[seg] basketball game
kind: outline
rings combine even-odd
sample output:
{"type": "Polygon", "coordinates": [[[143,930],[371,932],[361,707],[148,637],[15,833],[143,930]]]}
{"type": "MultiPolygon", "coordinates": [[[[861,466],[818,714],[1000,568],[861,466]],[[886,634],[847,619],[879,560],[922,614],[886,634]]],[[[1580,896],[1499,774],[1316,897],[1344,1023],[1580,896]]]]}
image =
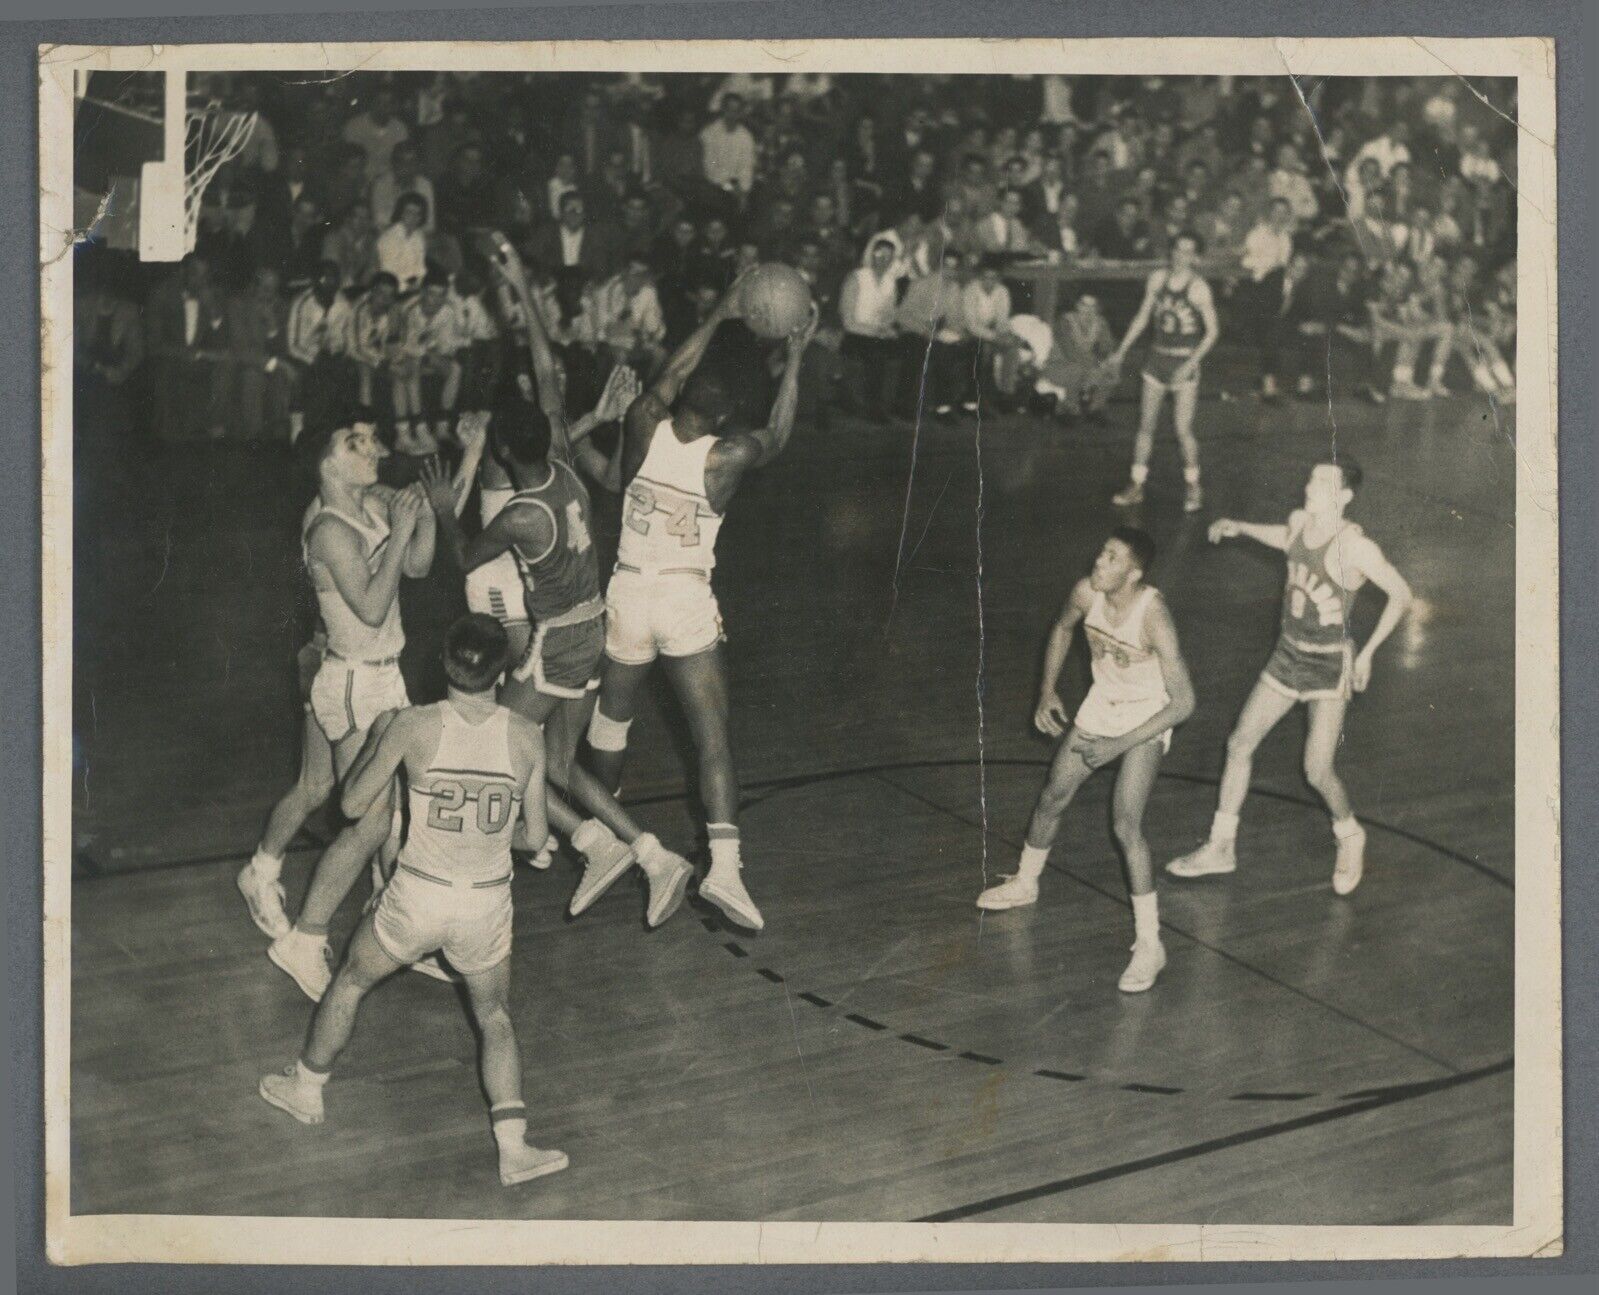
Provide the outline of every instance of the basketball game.
{"type": "Polygon", "coordinates": [[[72,69],[71,448],[70,903],[69,1213],[208,1219],[1510,1228],[1519,1209],[1525,869],[1552,866],[1525,848],[1527,630],[1525,489],[1544,440],[1528,440],[1525,201],[1554,165],[1530,160],[1517,67],[1458,75],[1179,69],[1153,76],[1075,54],[1058,72],[1018,54],[1015,73],[759,64],[761,71],[364,66],[336,77],[279,64],[72,69]]]}

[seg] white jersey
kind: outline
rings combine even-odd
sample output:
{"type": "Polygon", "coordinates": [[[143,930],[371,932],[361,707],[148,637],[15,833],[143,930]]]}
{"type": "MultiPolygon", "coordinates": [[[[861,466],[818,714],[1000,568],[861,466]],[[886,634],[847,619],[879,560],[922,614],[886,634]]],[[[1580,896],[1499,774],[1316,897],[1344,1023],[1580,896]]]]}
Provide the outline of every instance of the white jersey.
{"type": "Polygon", "coordinates": [[[439,743],[425,773],[408,781],[410,829],[398,861],[409,870],[450,884],[485,885],[502,882],[512,872],[511,841],[521,809],[525,782],[517,779],[509,750],[510,711],[499,705],[484,719],[474,723],[462,716],[448,700],[428,708],[441,719],[439,743]]]}
{"type": "Polygon", "coordinates": [[[715,563],[714,547],[723,517],[711,508],[706,495],[705,464],[718,439],[708,434],[684,445],[675,435],[670,418],[657,425],[641,468],[627,488],[617,565],[620,570],[652,574],[691,572],[708,575],[715,563]]]}
{"type": "Polygon", "coordinates": [[[320,562],[312,562],[307,543],[312,526],[325,514],[330,514],[351,526],[361,539],[369,573],[376,573],[382,562],[391,536],[386,502],[364,495],[361,515],[355,516],[316,500],[306,511],[302,525],[302,555],[315,588],[329,654],[349,662],[377,662],[397,657],[405,644],[397,593],[382,622],[376,627],[367,624],[351,609],[320,562]]]}
{"type": "Polygon", "coordinates": [[[1078,729],[1098,736],[1118,737],[1135,729],[1167,705],[1169,698],[1159,658],[1149,642],[1144,627],[1147,612],[1158,593],[1152,586],[1139,593],[1122,622],[1111,622],[1105,594],[1095,591],[1084,625],[1091,653],[1092,686],[1075,720],[1078,729]]]}

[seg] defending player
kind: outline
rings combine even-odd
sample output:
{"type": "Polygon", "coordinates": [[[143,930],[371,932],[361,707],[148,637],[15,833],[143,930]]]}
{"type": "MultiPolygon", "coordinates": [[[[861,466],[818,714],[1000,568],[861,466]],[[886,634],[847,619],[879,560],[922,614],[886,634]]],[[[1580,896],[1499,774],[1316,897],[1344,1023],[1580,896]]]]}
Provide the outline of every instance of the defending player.
{"type": "Polygon", "coordinates": [[[314,1014],[308,1040],[299,1059],[283,1073],[264,1076],[258,1088],[263,1099],[308,1125],[324,1120],[323,1090],[332,1067],[351,1037],[361,1000],[381,979],[424,956],[440,950],[462,975],[480,1038],[480,1073],[498,1149],[500,1180],[506,1187],[566,1168],[567,1155],[527,1144],[519,1051],[508,1005],[512,935],[511,844],[520,819],[526,844],[540,844],[547,831],[543,810],[544,756],[538,728],[495,702],[494,689],[508,659],[505,629],[487,616],[469,614],[450,627],[443,655],[449,690],[445,702],[387,713],[377,721],[343,789],[343,810],[355,819],[386,805],[396,772],[405,767],[411,824],[396,872],[373,911],[362,918],[336,977],[314,1014]]]}
{"type": "Polygon", "coordinates": [[[733,432],[728,425],[736,405],[729,377],[700,366],[719,324],[740,315],[740,284],[735,283],[706,320],[682,343],[651,386],[632,404],[623,423],[622,480],[625,496],[618,562],[607,591],[606,661],[599,703],[588,732],[597,775],[607,787],[619,787],[628,734],[640,689],[658,655],[665,658],[667,674],[683,708],[698,755],[700,792],[707,817],[711,864],[699,892],[739,924],[759,930],[765,922],[743,884],[737,811],[739,795],[729,736],[729,691],[720,612],[711,584],[715,542],[724,515],[746,472],[771,462],[785,448],[794,427],[801,360],[816,327],[816,313],[788,339],[785,369],[767,426],[753,433],[733,432]]]}
{"type": "Polygon", "coordinates": [[[1198,398],[1201,361],[1217,341],[1218,327],[1211,288],[1194,270],[1199,254],[1198,238],[1189,232],[1173,239],[1169,265],[1150,274],[1143,301],[1125,336],[1108,363],[1119,370],[1131,348],[1153,320],[1154,339],[1142,373],[1140,417],[1129,484],[1112,498],[1115,505],[1125,507],[1142,503],[1160,412],[1168,392],[1172,399],[1174,427],[1184,464],[1185,512],[1197,512],[1202,504],[1198,442],[1193,430],[1198,398]]]}
{"type": "Polygon", "coordinates": [[[1142,825],[1145,808],[1174,727],[1192,715],[1195,697],[1171,616],[1159,592],[1145,580],[1156,553],[1153,541],[1142,529],[1119,528],[1106,540],[1089,576],[1075,584],[1050,635],[1035,725],[1051,737],[1067,736],[1058,749],[1031,819],[1017,873],[979,895],[978,908],[1000,910],[1030,905],[1037,900],[1039,879],[1067,807],[1094,770],[1121,759],[1113,800],[1113,832],[1124,855],[1135,925],[1134,955],[1119,981],[1120,991],[1134,993],[1151,989],[1167,960],[1160,936],[1154,868],[1142,825]],[[1078,622],[1082,620],[1091,654],[1093,685],[1073,721],[1068,721],[1056,688],[1078,622]]]}
{"type": "MultiPolygon", "coordinates": [[[[537,628],[501,693],[505,703],[546,730],[549,780],[554,788],[573,795],[597,817],[584,822],[552,795],[548,807],[554,822],[586,857],[585,871],[569,906],[573,916],[584,911],[637,860],[651,889],[647,917],[652,927],[666,920],[679,906],[693,869],[630,818],[606,788],[576,762],[576,751],[593,709],[605,639],[605,606],[600,594],[598,562],[592,545],[589,494],[570,463],[566,420],[553,355],[514,253],[506,246],[497,249],[496,263],[522,296],[540,404],[509,388],[495,406],[490,432],[497,459],[516,489],[480,534],[468,542],[455,524],[455,489],[431,470],[426,475],[447,544],[468,574],[508,553],[518,568],[525,608],[537,628]]],[[[618,382],[594,416],[601,419],[621,416],[627,385],[618,382]]]]}
{"type": "Polygon", "coordinates": [[[1278,642],[1228,741],[1226,761],[1210,838],[1201,848],[1167,865],[1171,876],[1192,878],[1235,871],[1238,817],[1248,792],[1254,749],[1297,702],[1309,706],[1309,722],[1304,751],[1305,777],[1328,806],[1337,847],[1332,887],[1339,896],[1351,893],[1362,879],[1366,836],[1354,815],[1346,789],[1333,769],[1350,696],[1368,687],[1374,653],[1396,628],[1412,601],[1410,588],[1379,547],[1343,515],[1362,482],[1361,468],[1347,456],[1314,465],[1305,489],[1305,507],[1292,513],[1286,524],[1261,525],[1220,518],[1209,529],[1211,543],[1241,535],[1286,553],[1287,577],[1278,642]],[[1350,612],[1359,589],[1370,580],[1387,595],[1386,605],[1372,634],[1357,654],[1350,636],[1350,612]]]}
{"type": "MultiPolygon", "coordinates": [[[[310,691],[311,715],[331,747],[334,772],[341,780],[353,761],[376,714],[409,704],[398,660],[404,643],[398,596],[400,578],[425,576],[432,565],[436,532],[432,514],[420,485],[397,491],[377,483],[378,463],[386,453],[370,425],[357,424],[301,441],[318,470],[319,494],[303,523],[302,551],[327,635],[327,647],[310,691]]],[[[258,926],[275,939],[268,956],[316,1000],[331,978],[327,926],[364,864],[386,846],[399,808],[383,802],[341,832],[319,860],[297,922],[289,929],[280,881],[282,857],[258,851],[237,881],[258,926]]]]}

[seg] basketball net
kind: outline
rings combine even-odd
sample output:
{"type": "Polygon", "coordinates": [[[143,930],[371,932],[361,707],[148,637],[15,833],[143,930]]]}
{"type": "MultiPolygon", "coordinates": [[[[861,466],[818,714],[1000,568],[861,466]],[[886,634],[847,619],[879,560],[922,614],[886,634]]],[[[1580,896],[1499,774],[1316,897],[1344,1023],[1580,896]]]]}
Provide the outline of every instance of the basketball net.
{"type": "Polygon", "coordinates": [[[253,133],[258,114],[234,112],[213,101],[191,111],[186,94],[187,73],[168,72],[166,90],[166,161],[145,163],[141,171],[139,253],[142,261],[178,261],[194,251],[204,194],[217,172],[243,150],[253,133]],[[184,122],[180,140],[177,122],[184,122]]]}

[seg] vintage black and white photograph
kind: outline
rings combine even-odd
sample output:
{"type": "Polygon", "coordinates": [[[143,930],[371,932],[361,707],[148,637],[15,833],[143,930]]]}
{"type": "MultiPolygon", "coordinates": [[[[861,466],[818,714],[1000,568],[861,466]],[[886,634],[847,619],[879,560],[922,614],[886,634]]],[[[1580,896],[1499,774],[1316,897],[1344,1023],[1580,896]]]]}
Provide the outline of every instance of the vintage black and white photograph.
{"type": "Polygon", "coordinates": [[[54,1258],[385,1263],[1380,1257],[1558,1253],[1561,1232],[1552,54],[1538,41],[1364,41],[254,46],[43,51],[48,1193],[54,1258]]]}

